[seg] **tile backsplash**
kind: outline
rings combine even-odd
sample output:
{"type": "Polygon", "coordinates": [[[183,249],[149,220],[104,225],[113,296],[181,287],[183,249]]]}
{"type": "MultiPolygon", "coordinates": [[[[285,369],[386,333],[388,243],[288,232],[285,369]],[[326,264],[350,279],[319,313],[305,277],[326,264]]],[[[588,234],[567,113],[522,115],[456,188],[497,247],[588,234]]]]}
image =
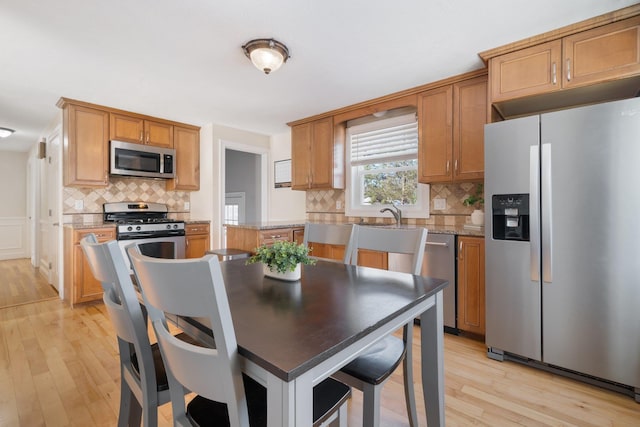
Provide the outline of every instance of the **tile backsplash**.
{"type": "Polygon", "coordinates": [[[103,204],[109,202],[138,201],[158,203],[165,203],[168,207],[171,217],[182,219],[189,214],[184,204],[190,202],[190,193],[186,191],[180,191],[166,190],[166,181],[140,178],[112,178],[108,186],[103,188],[63,187],[63,214],[65,223],[79,223],[98,222],[102,221],[103,204]],[[77,201],[82,201],[82,209],[76,209],[77,201]]]}
{"type": "MultiPolygon", "coordinates": [[[[430,218],[406,218],[407,224],[426,225],[463,225],[470,222],[470,215],[474,207],[464,206],[463,201],[470,196],[476,193],[478,183],[472,182],[465,183],[430,184],[430,218]],[[444,209],[435,210],[437,198],[440,204],[444,203],[444,209]]],[[[307,190],[306,195],[306,207],[307,219],[311,221],[350,222],[359,222],[360,218],[349,217],[345,216],[345,190],[307,190]]],[[[365,218],[366,222],[387,223],[392,223],[394,218],[365,218]]]]}

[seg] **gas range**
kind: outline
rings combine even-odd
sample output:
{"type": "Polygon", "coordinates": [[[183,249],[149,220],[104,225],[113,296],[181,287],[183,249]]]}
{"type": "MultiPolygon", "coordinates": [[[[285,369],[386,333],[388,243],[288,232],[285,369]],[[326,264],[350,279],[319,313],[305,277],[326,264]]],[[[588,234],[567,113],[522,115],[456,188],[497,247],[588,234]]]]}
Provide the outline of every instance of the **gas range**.
{"type": "Polygon", "coordinates": [[[176,220],[167,218],[168,209],[166,205],[157,203],[133,202],[120,202],[116,203],[106,203],[103,205],[104,217],[104,222],[113,222],[117,224],[116,240],[123,240],[146,239],[159,237],[180,236],[185,236],[185,226],[184,221],[176,220]]]}

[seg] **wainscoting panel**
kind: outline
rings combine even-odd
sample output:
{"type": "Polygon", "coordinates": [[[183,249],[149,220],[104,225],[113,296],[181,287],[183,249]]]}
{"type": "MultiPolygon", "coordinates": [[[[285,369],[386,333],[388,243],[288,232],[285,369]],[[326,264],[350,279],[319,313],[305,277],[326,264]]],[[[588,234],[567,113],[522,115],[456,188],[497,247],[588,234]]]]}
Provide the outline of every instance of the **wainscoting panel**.
{"type": "Polygon", "coordinates": [[[16,259],[29,257],[27,233],[27,217],[5,217],[0,219],[0,260],[16,259]]]}

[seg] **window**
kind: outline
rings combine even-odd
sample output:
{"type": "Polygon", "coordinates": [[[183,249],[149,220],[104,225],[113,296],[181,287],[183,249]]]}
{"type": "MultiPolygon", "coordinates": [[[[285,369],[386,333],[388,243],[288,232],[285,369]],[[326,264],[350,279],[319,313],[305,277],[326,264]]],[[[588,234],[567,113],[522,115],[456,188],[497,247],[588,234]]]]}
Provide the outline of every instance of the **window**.
{"type": "Polygon", "coordinates": [[[429,185],[418,184],[418,131],[415,113],[400,116],[357,125],[349,126],[347,132],[347,165],[346,216],[361,216],[380,217],[389,215],[379,212],[384,207],[395,203],[402,211],[404,217],[425,218],[429,217],[428,204],[429,185]]]}

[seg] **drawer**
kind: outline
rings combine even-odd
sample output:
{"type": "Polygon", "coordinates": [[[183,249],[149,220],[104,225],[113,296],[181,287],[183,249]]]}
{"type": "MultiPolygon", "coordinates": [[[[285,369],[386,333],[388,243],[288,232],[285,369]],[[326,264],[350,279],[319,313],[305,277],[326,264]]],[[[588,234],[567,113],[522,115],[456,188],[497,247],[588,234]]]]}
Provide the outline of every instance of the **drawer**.
{"type": "Polygon", "coordinates": [[[260,245],[271,245],[278,241],[293,241],[293,229],[271,229],[261,231],[258,236],[260,245]]]}
{"type": "Polygon", "coordinates": [[[109,229],[89,229],[81,231],[74,231],[74,243],[78,244],[84,237],[90,234],[95,234],[99,242],[103,242],[116,239],[115,238],[116,231],[114,227],[109,229]]]}
{"type": "Polygon", "coordinates": [[[187,235],[202,234],[209,234],[210,230],[209,224],[186,224],[185,227],[185,232],[187,235]]]}

